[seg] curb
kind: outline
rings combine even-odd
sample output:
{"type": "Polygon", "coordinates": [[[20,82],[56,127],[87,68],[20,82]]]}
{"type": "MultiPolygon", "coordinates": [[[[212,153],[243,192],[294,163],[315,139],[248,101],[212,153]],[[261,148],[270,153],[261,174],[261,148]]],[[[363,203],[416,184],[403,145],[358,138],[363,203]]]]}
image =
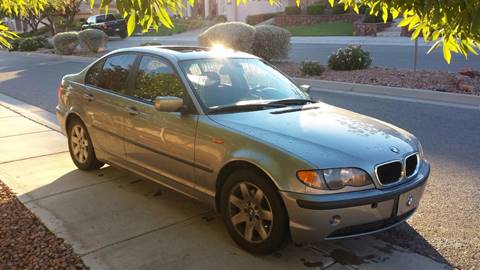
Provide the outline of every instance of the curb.
{"type": "Polygon", "coordinates": [[[313,91],[328,92],[334,92],[348,94],[357,94],[383,96],[386,97],[408,99],[442,103],[452,105],[458,105],[478,109],[480,109],[480,96],[470,95],[455,93],[448,93],[429,90],[425,90],[406,88],[383,86],[363,84],[310,79],[300,78],[293,77],[293,80],[299,84],[307,84],[311,86],[313,91]]]}
{"type": "Polygon", "coordinates": [[[0,93],[0,105],[16,113],[37,123],[45,126],[51,129],[62,133],[62,132],[55,114],[38,107],[29,104],[6,95],[0,93]]]}

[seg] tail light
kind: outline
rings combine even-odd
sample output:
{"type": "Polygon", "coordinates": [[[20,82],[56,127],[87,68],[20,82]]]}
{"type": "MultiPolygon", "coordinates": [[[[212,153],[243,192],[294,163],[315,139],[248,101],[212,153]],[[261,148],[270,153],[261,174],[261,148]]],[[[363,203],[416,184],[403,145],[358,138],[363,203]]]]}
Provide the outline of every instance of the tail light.
{"type": "Polygon", "coordinates": [[[58,87],[58,98],[60,101],[62,94],[63,87],[62,89],[62,84],[61,81],[58,87]]]}

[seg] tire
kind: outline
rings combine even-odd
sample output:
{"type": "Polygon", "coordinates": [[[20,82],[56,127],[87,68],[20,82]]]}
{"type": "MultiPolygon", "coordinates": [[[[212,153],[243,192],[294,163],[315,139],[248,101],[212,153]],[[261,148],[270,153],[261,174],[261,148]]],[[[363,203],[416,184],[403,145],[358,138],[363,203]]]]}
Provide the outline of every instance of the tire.
{"type": "Polygon", "coordinates": [[[127,38],[128,35],[126,30],[122,30],[124,31],[121,31],[119,35],[121,39],[123,39],[127,38]]]}
{"type": "Polygon", "coordinates": [[[248,252],[255,254],[266,254],[271,253],[281,248],[286,241],[289,235],[288,224],[288,217],[282,200],[276,188],[268,178],[252,170],[240,170],[231,174],[227,179],[221,191],[221,211],[224,222],[230,235],[237,244],[248,252]]]}
{"type": "Polygon", "coordinates": [[[68,125],[67,129],[69,150],[72,160],[78,169],[87,171],[91,170],[95,170],[100,168],[105,164],[98,160],[97,160],[91,139],[86,127],[82,121],[78,119],[73,119],[68,125]]]}

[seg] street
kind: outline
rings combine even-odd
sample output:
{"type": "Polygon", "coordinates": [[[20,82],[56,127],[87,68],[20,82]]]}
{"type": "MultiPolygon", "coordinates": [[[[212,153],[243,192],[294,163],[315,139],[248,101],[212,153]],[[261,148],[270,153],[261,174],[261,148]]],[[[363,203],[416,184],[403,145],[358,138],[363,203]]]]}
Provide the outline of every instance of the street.
{"type": "MultiPolygon", "coordinates": [[[[312,97],[328,103],[387,121],[416,135],[423,144],[426,156],[431,161],[432,173],[425,194],[418,212],[408,223],[393,230],[373,236],[387,243],[397,245],[440,262],[464,269],[480,267],[480,235],[478,231],[480,224],[480,176],[480,139],[479,135],[480,121],[480,110],[464,109],[441,105],[428,104],[364,96],[359,96],[313,91],[312,97]]],[[[63,75],[79,71],[91,61],[83,59],[34,54],[30,55],[0,52],[0,92],[53,113],[56,104],[58,83],[63,75]]],[[[369,47],[375,60],[374,65],[390,65],[394,60],[396,67],[407,68],[411,64],[408,55],[413,51],[413,47],[399,46],[394,51],[399,52],[392,56],[391,51],[369,47]]],[[[336,45],[326,45],[320,50],[326,54],[314,54],[319,48],[298,44],[292,48],[291,57],[297,60],[304,60],[309,54],[321,60],[334,49],[336,45]]],[[[419,68],[438,68],[443,69],[441,52],[437,51],[433,55],[421,58],[422,62],[419,68]]],[[[472,59],[469,65],[474,68],[480,68],[478,58],[472,59]]],[[[455,60],[455,64],[448,68],[457,69],[464,64],[455,60]]],[[[227,237],[223,231],[217,238],[227,237]]],[[[196,247],[201,248],[201,243],[195,242],[196,247]]],[[[423,55],[424,46],[419,54],[423,55]]],[[[202,225],[206,231],[208,226],[202,225]]],[[[210,230],[208,234],[216,234],[210,230]]],[[[115,255],[121,257],[122,253],[115,255]]]]}
{"type": "MultiPolygon", "coordinates": [[[[382,67],[404,69],[409,69],[413,70],[414,64],[414,42],[407,38],[387,39],[389,38],[355,37],[292,37],[291,42],[291,47],[288,61],[297,62],[301,62],[307,60],[318,61],[322,64],[327,64],[329,55],[338,49],[346,46],[349,44],[360,44],[364,48],[369,51],[373,60],[372,67],[382,67]]],[[[427,53],[431,46],[420,41],[418,51],[418,70],[444,71],[457,72],[463,68],[468,67],[475,69],[480,69],[480,57],[470,54],[467,61],[463,56],[456,54],[452,55],[451,65],[447,64],[443,58],[442,52],[442,48],[440,47],[428,54],[427,53]]],[[[132,37],[124,40],[114,37],[110,38],[107,49],[112,50],[125,47],[138,46],[146,42],[158,42],[162,44],[171,45],[179,44],[188,45],[197,45],[196,38],[187,32],[175,36],[155,37],[132,37]]]]}

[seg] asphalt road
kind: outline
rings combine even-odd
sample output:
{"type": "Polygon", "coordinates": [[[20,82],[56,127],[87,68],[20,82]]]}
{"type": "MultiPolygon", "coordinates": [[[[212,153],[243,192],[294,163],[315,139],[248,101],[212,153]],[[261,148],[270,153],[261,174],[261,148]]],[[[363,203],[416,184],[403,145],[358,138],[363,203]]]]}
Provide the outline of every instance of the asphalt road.
{"type": "MultiPolygon", "coordinates": [[[[432,165],[432,173],[420,209],[408,224],[391,231],[376,235],[386,241],[390,241],[429,256],[437,260],[449,263],[463,269],[480,268],[480,196],[480,110],[464,109],[446,106],[378,98],[319,92],[313,92],[313,97],[329,103],[384,120],[410,131],[422,141],[426,155],[432,165]]],[[[75,60],[54,56],[10,54],[0,51],[0,92],[52,112],[56,103],[58,83],[63,74],[76,72],[89,63],[84,60],[75,60]]]]}

